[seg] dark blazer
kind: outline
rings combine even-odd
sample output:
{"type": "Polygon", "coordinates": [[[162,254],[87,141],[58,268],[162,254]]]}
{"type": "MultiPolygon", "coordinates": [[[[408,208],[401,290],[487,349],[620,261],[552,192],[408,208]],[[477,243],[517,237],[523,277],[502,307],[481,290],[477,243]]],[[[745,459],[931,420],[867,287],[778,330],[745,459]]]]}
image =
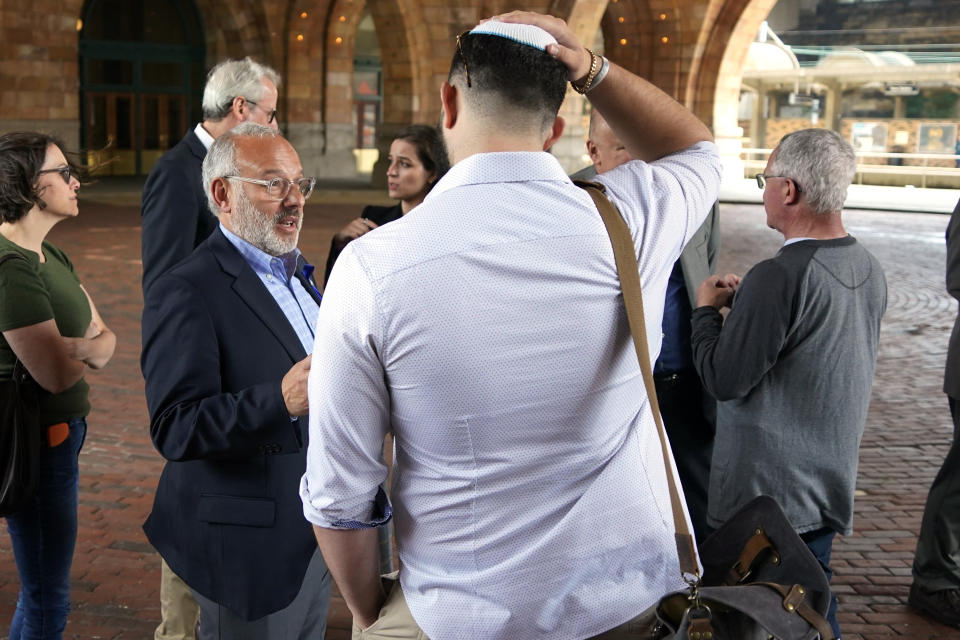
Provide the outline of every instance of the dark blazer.
{"type": "Polygon", "coordinates": [[[143,343],[141,366],[145,379],[152,441],[167,461],[161,476],[151,513],[144,526],[148,539],[179,577],[199,593],[251,621],[287,606],[298,592],[317,543],[302,511],[298,485],[305,468],[308,417],[290,420],[281,392],[281,379],[306,353],[284,314],[251,267],[218,229],[184,261],[156,280],[147,291],[142,323],[143,343]]]}
{"type": "MultiPolygon", "coordinates": [[[[955,299],[960,300],[960,201],[958,201],[947,227],[946,240],[947,253],[946,258],[946,287],[949,294],[955,299]]],[[[947,355],[943,390],[951,397],[960,400],[960,315],[958,315],[950,337],[947,355]]]]}
{"type": "Polygon", "coordinates": [[[157,277],[187,257],[218,226],[218,220],[211,212],[202,184],[201,167],[207,150],[194,132],[190,131],[185,137],[159,159],[150,172],[143,188],[141,208],[142,218],[142,254],[143,276],[142,284],[144,292],[157,277]]]}
{"type": "MultiPolygon", "coordinates": [[[[392,206],[383,206],[371,205],[365,206],[361,214],[361,217],[368,219],[379,226],[396,220],[402,217],[403,214],[400,202],[392,206]]],[[[334,246],[332,239],[325,270],[324,277],[324,284],[328,281],[333,267],[342,249],[334,246]]]]}

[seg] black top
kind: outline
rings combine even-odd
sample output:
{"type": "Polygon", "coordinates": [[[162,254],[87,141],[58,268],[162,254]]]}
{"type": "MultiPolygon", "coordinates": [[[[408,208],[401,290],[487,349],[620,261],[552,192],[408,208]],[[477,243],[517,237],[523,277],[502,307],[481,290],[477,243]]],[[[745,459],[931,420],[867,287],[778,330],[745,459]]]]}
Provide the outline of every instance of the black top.
{"type": "MultiPolygon", "coordinates": [[[[403,216],[401,204],[397,204],[389,207],[383,206],[369,205],[364,208],[360,216],[365,218],[380,226],[398,219],[403,216]]],[[[328,280],[332,269],[342,249],[335,247],[332,239],[324,276],[324,285],[328,280]]]]}

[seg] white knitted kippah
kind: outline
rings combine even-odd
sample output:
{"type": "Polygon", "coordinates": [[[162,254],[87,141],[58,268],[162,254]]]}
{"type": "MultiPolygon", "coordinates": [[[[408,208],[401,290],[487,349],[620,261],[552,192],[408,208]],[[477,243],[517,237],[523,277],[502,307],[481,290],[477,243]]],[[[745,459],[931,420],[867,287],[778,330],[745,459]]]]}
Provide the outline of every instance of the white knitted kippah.
{"type": "Polygon", "coordinates": [[[470,34],[492,35],[506,38],[544,51],[547,45],[557,43],[556,39],[546,31],[536,26],[517,23],[507,23],[496,20],[489,20],[471,29],[470,34]]]}

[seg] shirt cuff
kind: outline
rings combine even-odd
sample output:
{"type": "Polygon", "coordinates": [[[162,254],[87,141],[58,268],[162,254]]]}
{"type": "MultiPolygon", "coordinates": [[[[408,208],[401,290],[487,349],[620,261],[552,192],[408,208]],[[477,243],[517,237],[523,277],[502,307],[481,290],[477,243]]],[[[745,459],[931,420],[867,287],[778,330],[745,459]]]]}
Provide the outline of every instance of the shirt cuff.
{"type": "Polygon", "coordinates": [[[372,511],[367,519],[351,519],[344,517],[333,520],[328,518],[311,503],[311,492],[307,485],[306,473],[301,480],[300,493],[305,518],[311,523],[324,528],[337,529],[365,529],[374,528],[384,525],[392,518],[393,510],[387,495],[382,487],[378,487],[373,503],[372,511]]]}

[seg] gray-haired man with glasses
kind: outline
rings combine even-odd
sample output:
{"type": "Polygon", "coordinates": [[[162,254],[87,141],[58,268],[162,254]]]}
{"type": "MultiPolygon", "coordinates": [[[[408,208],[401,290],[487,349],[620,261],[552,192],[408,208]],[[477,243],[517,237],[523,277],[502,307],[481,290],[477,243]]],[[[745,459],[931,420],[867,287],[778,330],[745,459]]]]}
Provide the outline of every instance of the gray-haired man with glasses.
{"type": "Polygon", "coordinates": [[[323,637],[331,582],[295,489],[305,469],[308,401],[306,389],[320,300],[311,269],[297,248],[305,200],[311,195],[316,179],[305,176],[296,151],[275,129],[248,122],[218,137],[203,162],[202,175],[209,207],[219,220],[219,226],[188,258],[158,278],[147,291],[144,310],[142,363],[154,445],[167,460],[144,531],[173,571],[184,580],[200,606],[198,638],[294,640],[323,637]]]}
{"type": "MultiPolygon", "coordinates": [[[[188,256],[217,226],[216,220],[207,208],[207,200],[200,182],[201,164],[214,139],[243,122],[253,122],[276,129],[278,125],[277,110],[279,76],[274,70],[247,57],[242,60],[227,60],[215,66],[208,74],[202,101],[204,120],[187,133],[185,137],[158,160],[148,176],[142,195],[142,241],[143,287],[145,292],[155,278],[188,256]]],[[[158,635],[157,640],[165,640],[165,636],[158,635]]]]}
{"type": "MultiPolygon", "coordinates": [[[[804,129],[784,137],[770,157],[764,172],[755,176],[763,194],[767,225],[783,234],[784,245],[774,257],[756,264],[745,276],[711,276],[701,284],[692,318],[692,344],[694,363],[706,389],[718,400],[716,431],[708,497],[708,525],[718,527],[750,499],[763,494],[774,497],[830,579],[830,559],[834,536],[851,534],[859,442],[864,429],[877,356],[880,322],[887,303],[886,280],[878,260],[843,228],[841,211],[857,165],[851,145],[830,129],[804,129]],[[719,310],[731,307],[725,321],[719,310]]],[[[834,597],[827,617],[837,638],[841,638],[834,597]]]]}

